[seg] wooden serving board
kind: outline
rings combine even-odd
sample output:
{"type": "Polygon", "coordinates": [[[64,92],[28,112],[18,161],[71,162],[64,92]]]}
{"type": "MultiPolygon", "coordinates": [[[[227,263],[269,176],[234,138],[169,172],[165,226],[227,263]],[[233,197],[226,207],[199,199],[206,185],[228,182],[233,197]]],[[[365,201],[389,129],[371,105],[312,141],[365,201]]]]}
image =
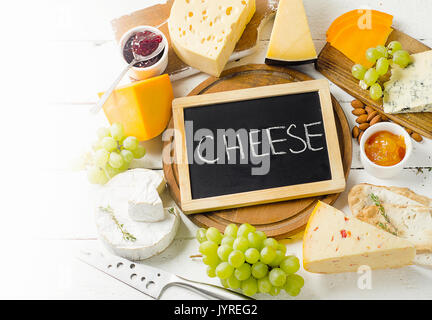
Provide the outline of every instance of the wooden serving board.
{"type": "MultiPolygon", "coordinates": [[[[246,222],[250,223],[270,236],[278,238],[283,238],[294,234],[303,229],[318,199],[332,205],[340,194],[327,195],[296,200],[224,210],[215,212],[187,215],[195,224],[204,227],[215,227],[221,231],[230,223],[240,224],[246,222]]],[[[192,90],[189,95],[196,95],[277,84],[299,81],[311,80],[312,78],[300,72],[282,67],[250,64],[224,71],[219,78],[211,77],[192,90]]],[[[336,99],[332,95],[332,101],[337,129],[345,176],[347,178],[350,168],[352,156],[352,142],[350,129],[344,113],[336,99]]],[[[180,193],[178,182],[178,172],[175,164],[170,164],[169,160],[175,152],[173,140],[164,142],[163,155],[163,168],[170,192],[175,201],[179,205],[180,193]]],[[[174,127],[171,120],[167,128],[174,127]]]]}
{"type": "MultiPolygon", "coordinates": [[[[168,39],[169,45],[168,65],[166,71],[169,74],[172,81],[181,79],[200,72],[200,71],[190,67],[178,58],[171,46],[167,21],[169,17],[173,0],[167,0],[166,4],[160,4],[140,10],[113,20],[111,23],[116,40],[119,41],[122,35],[130,29],[140,25],[148,25],[158,27],[168,39]]],[[[257,47],[259,38],[259,33],[262,26],[274,16],[277,10],[278,0],[256,0],[256,12],[246,27],[231,56],[230,61],[242,58],[253,53],[257,47]]]]}
{"type": "MultiPolygon", "coordinates": [[[[354,63],[342,53],[328,43],[327,43],[319,54],[315,67],[319,71],[331,81],[351,95],[377,110],[383,112],[382,100],[375,101],[369,97],[369,90],[364,90],[359,87],[358,81],[351,75],[351,69],[354,63]]],[[[391,120],[424,136],[432,139],[432,112],[425,112],[423,113],[387,114],[386,114],[391,120]]],[[[430,50],[430,48],[419,41],[398,30],[394,29],[388,38],[388,42],[395,40],[401,42],[403,48],[412,54],[430,50]]]]}

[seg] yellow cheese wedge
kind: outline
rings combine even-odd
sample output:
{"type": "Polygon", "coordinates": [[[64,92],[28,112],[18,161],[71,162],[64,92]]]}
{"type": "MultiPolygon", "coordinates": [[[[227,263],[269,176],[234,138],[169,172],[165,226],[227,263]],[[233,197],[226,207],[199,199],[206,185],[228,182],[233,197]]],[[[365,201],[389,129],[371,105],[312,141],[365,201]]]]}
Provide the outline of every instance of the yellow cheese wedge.
{"type": "Polygon", "coordinates": [[[347,217],[340,211],[320,201],[315,208],[308,222],[303,239],[303,265],[305,270],[315,273],[325,273],[356,272],[360,266],[368,266],[372,269],[395,268],[410,265],[415,257],[415,248],[409,241],[399,238],[383,230],[370,225],[353,217],[347,217]]]}
{"type": "Polygon", "coordinates": [[[169,33],[173,47],[178,57],[187,64],[199,70],[214,76],[219,76],[233,51],[245,28],[255,12],[255,0],[214,0],[210,1],[192,0],[175,0],[172,6],[170,16],[168,20],[169,33]]]}
{"type": "MultiPolygon", "coordinates": [[[[168,75],[166,74],[160,76],[140,81],[134,82],[130,84],[118,87],[112,94],[103,107],[106,116],[110,123],[122,123],[126,136],[135,136],[138,140],[142,141],[151,139],[161,134],[166,127],[171,116],[171,111],[173,96],[173,89],[168,75]]],[[[98,95],[103,95],[103,92],[98,95]]]]}
{"type": "Polygon", "coordinates": [[[265,61],[266,64],[275,64],[296,65],[314,62],[317,58],[316,51],[312,39],[305,11],[303,5],[302,0],[280,0],[275,20],[265,61]]]}

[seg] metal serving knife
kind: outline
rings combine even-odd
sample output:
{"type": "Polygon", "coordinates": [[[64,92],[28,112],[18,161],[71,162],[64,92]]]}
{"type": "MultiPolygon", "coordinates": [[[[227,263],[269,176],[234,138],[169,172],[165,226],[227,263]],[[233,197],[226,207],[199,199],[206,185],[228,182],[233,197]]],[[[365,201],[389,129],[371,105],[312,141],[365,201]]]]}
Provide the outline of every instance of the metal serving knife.
{"type": "Polygon", "coordinates": [[[206,284],[186,279],[168,272],[138,263],[112,255],[108,255],[94,250],[84,250],[79,253],[78,259],[145,294],[153,298],[158,299],[166,288],[173,286],[180,286],[211,298],[217,299],[230,300],[253,299],[244,295],[224,288],[209,284],[206,284]]]}

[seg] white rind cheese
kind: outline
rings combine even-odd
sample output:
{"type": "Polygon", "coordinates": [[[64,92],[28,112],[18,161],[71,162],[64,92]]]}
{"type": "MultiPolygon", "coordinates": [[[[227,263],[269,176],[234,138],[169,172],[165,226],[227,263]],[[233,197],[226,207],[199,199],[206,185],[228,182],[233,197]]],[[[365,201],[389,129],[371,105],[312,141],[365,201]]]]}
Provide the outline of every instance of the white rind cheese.
{"type": "Polygon", "coordinates": [[[385,89],[384,92],[383,105],[385,113],[397,113],[420,112],[432,112],[432,50],[411,55],[413,63],[403,69],[393,64],[391,79],[384,84],[385,89]]]}
{"type": "Polygon", "coordinates": [[[151,222],[163,220],[165,216],[162,202],[159,196],[165,189],[165,182],[162,175],[156,171],[147,169],[132,169],[117,175],[110,180],[104,187],[100,203],[101,206],[110,206],[117,211],[124,211],[129,212],[131,219],[138,221],[144,221],[151,222]]]}
{"type": "Polygon", "coordinates": [[[222,0],[212,1],[190,0],[175,0],[173,4],[168,22],[168,26],[172,45],[178,57],[187,64],[194,68],[214,76],[219,76],[233,51],[245,28],[255,12],[255,0],[222,0]]]}
{"type": "Polygon", "coordinates": [[[308,222],[303,239],[303,263],[305,270],[315,273],[329,273],[356,272],[360,266],[367,266],[372,269],[395,268],[412,264],[416,251],[412,243],[391,234],[352,217],[347,217],[340,211],[324,203],[319,202],[313,212],[308,222]]]}

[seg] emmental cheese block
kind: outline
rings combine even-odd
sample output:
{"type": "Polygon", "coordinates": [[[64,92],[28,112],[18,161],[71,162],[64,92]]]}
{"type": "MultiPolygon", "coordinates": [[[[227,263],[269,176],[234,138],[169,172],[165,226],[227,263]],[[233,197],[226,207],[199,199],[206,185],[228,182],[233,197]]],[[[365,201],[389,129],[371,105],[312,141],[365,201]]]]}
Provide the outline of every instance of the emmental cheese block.
{"type": "Polygon", "coordinates": [[[215,1],[189,0],[175,0],[172,6],[170,16],[168,20],[168,26],[172,45],[178,57],[184,62],[194,68],[214,76],[219,76],[233,51],[245,28],[255,12],[255,0],[219,0],[215,1]]]}
{"type": "Polygon", "coordinates": [[[280,0],[275,20],[265,61],[266,64],[299,65],[314,62],[317,58],[316,51],[312,39],[307,19],[302,0],[280,0]]]}
{"type": "MultiPolygon", "coordinates": [[[[161,134],[166,127],[171,116],[171,105],[173,98],[173,90],[168,74],[163,75],[121,86],[114,90],[114,91],[106,102],[103,107],[104,112],[110,123],[122,123],[126,136],[135,136],[138,140],[143,141],[151,139],[161,134]]],[[[103,92],[98,95],[103,95],[103,92]]]]}
{"type": "Polygon", "coordinates": [[[367,266],[373,269],[396,268],[412,264],[416,251],[412,243],[361,221],[353,217],[348,217],[338,210],[320,201],[313,212],[308,222],[303,239],[303,267],[309,272],[326,274],[330,273],[355,272],[362,266],[367,266]]]}

